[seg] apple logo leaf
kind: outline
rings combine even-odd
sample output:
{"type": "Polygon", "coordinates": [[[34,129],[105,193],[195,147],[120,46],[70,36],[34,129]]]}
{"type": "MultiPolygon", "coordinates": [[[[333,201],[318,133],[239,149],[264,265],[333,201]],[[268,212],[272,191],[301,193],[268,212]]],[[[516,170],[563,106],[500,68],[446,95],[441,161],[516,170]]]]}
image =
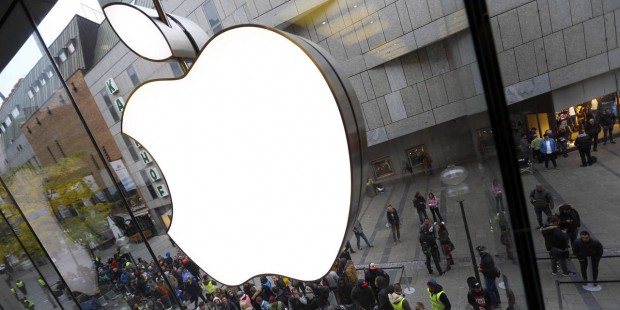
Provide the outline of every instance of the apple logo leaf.
{"type": "Polygon", "coordinates": [[[155,80],[143,83],[129,97],[123,112],[122,131],[143,145],[156,160],[166,180],[173,204],[174,216],[168,233],[190,258],[219,282],[234,285],[261,274],[278,274],[302,280],[315,280],[326,274],[340,251],[359,209],[363,183],[363,151],[366,146],[366,138],[359,104],[346,77],[338,73],[333,59],[319,47],[311,42],[278,30],[256,25],[240,25],[219,32],[205,46],[187,74],[183,78],[155,80]]]}

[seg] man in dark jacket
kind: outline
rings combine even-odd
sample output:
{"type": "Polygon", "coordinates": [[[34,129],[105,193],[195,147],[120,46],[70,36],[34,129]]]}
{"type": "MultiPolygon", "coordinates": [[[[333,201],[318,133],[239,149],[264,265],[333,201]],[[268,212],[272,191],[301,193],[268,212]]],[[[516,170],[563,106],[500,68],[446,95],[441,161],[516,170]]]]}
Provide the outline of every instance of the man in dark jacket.
{"type": "Polygon", "coordinates": [[[370,263],[369,265],[369,269],[365,272],[365,280],[370,286],[373,291],[375,296],[375,300],[377,301],[377,297],[379,290],[380,289],[376,286],[375,279],[377,276],[381,276],[386,279],[389,284],[389,275],[383,270],[377,267],[374,263],[370,263]]]}
{"type": "Polygon", "coordinates": [[[353,289],[351,293],[351,298],[355,304],[359,307],[364,310],[372,310],[376,303],[375,295],[373,291],[368,282],[362,279],[359,279],[357,285],[353,289]]]}
{"type": "Polygon", "coordinates": [[[595,152],[597,151],[598,139],[599,132],[601,131],[601,127],[600,125],[595,118],[590,118],[585,124],[585,132],[591,137],[593,146],[593,151],[595,152]]]}
{"type": "Polygon", "coordinates": [[[566,230],[567,234],[568,234],[570,243],[572,248],[574,249],[574,242],[576,241],[579,227],[580,227],[580,218],[579,214],[570,204],[565,204],[558,207],[559,213],[557,215],[561,221],[559,225],[561,229],[566,230]]]}
{"type": "Polygon", "coordinates": [[[582,163],[581,167],[585,167],[588,165],[592,165],[593,161],[591,155],[590,149],[592,144],[592,140],[591,137],[585,134],[584,130],[580,130],[578,136],[575,141],[575,146],[577,147],[582,163]]]}
{"type": "Polygon", "coordinates": [[[338,281],[338,287],[336,291],[335,292],[337,296],[339,296],[340,303],[343,305],[353,305],[353,302],[351,298],[351,294],[353,289],[353,285],[349,283],[346,282],[344,278],[339,278],[338,281]]]}
{"type": "Polygon", "coordinates": [[[378,310],[393,310],[392,305],[389,299],[389,294],[393,293],[394,291],[393,287],[389,284],[385,278],[381,276],[377,276],[375,279],[375,285],[379,288],[378,297],[378,310]]]}
{"type": "Polygon", "coordinates": [[[535,189],[531,191],[529,196],[531,204],[534,206],[538,225],[537,229],[543,228],[542,216],[543,211],[547,217],[547,221],[552,215],[551,209],[552,211],[554,204],[552,195],[546,190],[542,184],[538,183],[535,189]]]}
{"type": "Polygon", "coordinates": [[[438,246],[436,242],[436,238],[432,232],[420,232],[419,238],[420,244],[424,253],[426,257],[426,266],[429,272],[429,274],[433,274],[433,270],[431,266],[431,259],[433,260],[436,268],[437,268],[439,275],[444,274],[440,265],[440,255],[438,246]]]}
{"type": "Polygon", "coordinates": [[[581,231],[580,235],[580,239],[576,241],[574,245],[573,250],[574,255],[578,258],[580,265],[581,272],[583,281],[588,281],[587,275],[587,271],[588,263],[587,258],[590,257],[592,263],[592,267],[593,285],[597,287],[598,271],[598,267],[600,259],[603,254],[603,246],[598,240],[591,238],[590,234],[586,231],[581,231]]]}
{"type": "Polygon", "coordinates": [[[298,288],[296,287],[295,286],[292,290],[292,294],[288,301],[289,309],[292,310],[304,310],[306,309],[307,301],[305,297],[301,294],[300,293],[298,288]]]}
{"type": "Polygon", "coordinates": [[[435,279],[430,279],[427,283],[427,290],[432,306],[433,310],[438,309],[451,310],[451,304],[446,294],[443,290],[443,287],[437,283],[435,279]]]}
{"type": "Polygon", "coordinates": [[[481,262],[478,267],[478,271],[482,273],[484,277],[485,283],[485,288],[489,295],[491,302],[491,306],[495,308],[500,306],[501,302],[499,292],[496,283],[496,279],[499,275],[499,271],[495,265],[493,257],[487,252],[487,248],[482,245],[476,248],[481,258],[481,262]]]}
{"type": "Polygon", "coordinates": [[[612,135],[613,131],[613,127],[615,123],[616,119],[610,108],[604,109],[604,113],[601,117],[601,124],[603,128],[604,137],[603,138],[603,145],[606,145],[608,135],[609,137],[610,143],[615,144],[615,142],[612,135]]]}
{"type": "Polygon", "coordinates": [[[468,303],[472,306],[474,310],[484,310],[491,309],[491,304],[489,295],[487,291],[483,290],[481,284],[477,280],[477,279],[473,277],[468,277],[467,282],[469,287],[469,291],[467,295],[468,303]]]}
{"type": "Polygon", "coordinates": [[[567,259],[569,255],[568,246],[569,248],[569,238],[565,231],[562,231],[559,226],[560,220],[556,215],[549,218],[550,225],[542,229],[541,232],[545,240],[545,246],[551,258],[552,275],[557,275],[559,265],[562,270],[562,275],[568,277],[575,275],[567,269],[567,259]]]}

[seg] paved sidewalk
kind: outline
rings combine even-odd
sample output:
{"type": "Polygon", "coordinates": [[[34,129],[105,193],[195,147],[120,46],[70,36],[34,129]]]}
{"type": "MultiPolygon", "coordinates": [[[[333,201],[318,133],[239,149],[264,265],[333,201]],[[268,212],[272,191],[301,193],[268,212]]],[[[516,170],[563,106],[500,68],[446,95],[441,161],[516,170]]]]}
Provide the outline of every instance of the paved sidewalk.
{"type": "MultiPolygon", "coordinates": [[[[414,302],[422,301],[429,309],[430,304],[426,290],[426,282],[430,277],[423,262],[425,258],[417,241],[419,221],[411,200],[417,190],[424,194],[432,191],[441,196],[440,209],[456,248],[453,252],[457,265],[443,276],[434,275],[435,279],[443,286],[455,309],[467,309],[466,296],[467,292],[466,277],[474,276],[462,218],[458,202],[445,194],[445,188],[438,179],[438,171],[433,176],[419,175],[404,178],[399,182],[388,187],[387,194],[365,199],[360,217],[365,233],[376,247],[366,248],[352,255],[358,265],[366,266],[371,262],[391,263],[390,266],[405,266],[406,277],[401,281],[417,290],[407,298],[414,302]],[[393,246],[390,231],[385,225],[385,207],[389,202],[396,207],[403,221],[401,227],[402,243],[393,246]]],[[[579,155],[575,151],[566,158],[557,158],[558,169],[544,170],[544,164],[535,164],[538,172],[521,175],[526,198],[537,183],[542,183],[554,195],[556,206],[562,203],[571,203],[581,215],[582,227],[603,243],[607,255],[617,255],[620,243],[616,237],[620,234],[620,213],[616,209],[620,196],[620,174],[617,170],[620,165],[620,144],[599,145],[599,151],[593,154],[598,157],[598,164],[581,169],[579,155]]],[[[470,162],[459,164],[468,170],[469,175],[466,181],[470,188],[470,193],[464,202],[467,219],[474,247],[483,244],[487,246],[501,269],[508,277],[520,309],[526,309],[519,266],[505,259],[505,248],[499,243],[499,229],[495,215],[495,203],[490,192],[492,178],[497,177],[501,180],[496,158],[488,158],[485,163],[470,162]]],[[[564,309],[620,309],[620,296],[613,293],[620,291],[620,283],[603,284],[603,292],[589,293],[582,289],[580,284],[562,284],[561,289],[564,309]]],[[[555,280],[566,281],[581,281],[581,276],[570,278],[552,276],[542,237],[537,230],[532,229],[537,255],[540,259],[538,265],[547,309],[558,309],[558,301],[555,280]]],[[[620,257],[603,259],[600,265],[599,281],[620,279],[620,269],[613,267],[620,261],[620,257]]],[[[532,206],[528,206],[532,227],[537,226],[532,206]]],[[[505,290],[500,289],[503,309],[508,306],[505,290]]],[[[579,267],[575,259],[569,263],[571,270],[579,274],[579,267]]],[[[392,270],[392,279],[400,276],[400,271],[392,270]]],[[[351,242],[355,247],[355,237],[350,237],[351,242]]],[[[446,265],[442,254],[442,267],[446,265]]]]}

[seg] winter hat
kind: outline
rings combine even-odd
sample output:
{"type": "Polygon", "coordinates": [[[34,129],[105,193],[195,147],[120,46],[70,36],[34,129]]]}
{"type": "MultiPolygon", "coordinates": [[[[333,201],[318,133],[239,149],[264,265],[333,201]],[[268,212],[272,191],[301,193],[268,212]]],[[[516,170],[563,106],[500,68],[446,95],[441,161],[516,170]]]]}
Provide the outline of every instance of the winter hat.
{"type": "Polygon", "coordinates": [[[221,301],[220,298],[216,297],[214,297],[213,302],[215,303],[217,301],[221,301]]]}
{"type": "Polygon", "coordinates": [[[427,283],[427,285],[437,286],[438,285],[437,281],[433,278],[431,278],[427,283]]]}
{"type": "Polygon", "coordinates": [[[274,303],[278,300],[273,296],[271,296],[269,299],[269,303],[274,303]]]}
{"type": "Polygon", "coordinates": [[[370,263],[369,265],[369,269],[372,270],[376,270],[377,268],[377,267],[374,263],[370,263]]]}
{"type": "Polygon", "coordinates": [[[477,246],[476,249],[478,252],[486,252],[487,249],[486,246],[482,245],[479,246],[477,246]]]}

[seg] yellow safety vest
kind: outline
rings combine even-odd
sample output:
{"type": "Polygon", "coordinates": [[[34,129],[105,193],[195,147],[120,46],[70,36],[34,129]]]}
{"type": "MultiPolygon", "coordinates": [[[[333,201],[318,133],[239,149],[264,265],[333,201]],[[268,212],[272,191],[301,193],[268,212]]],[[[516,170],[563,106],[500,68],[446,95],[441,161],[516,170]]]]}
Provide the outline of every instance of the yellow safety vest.
{"type": "Polygon", "coordinates": [[[445,294],[443,290],[435,294],[432,294],[430,290],[427,287],[427,289],[432,306],[432,309],[435,310],[440,310],[445,308],[445,306],[440,300],[441,294],[445,294]]]}
{"type": "Polygon", "coordinates": [[[394,310],[404,310],[402,305],[405,299],[404,296],[400,301],[396,303],[392,303],[392,306],[394,310]]]}
{"type": "Polygon", "coordinates": [[[24,287],[25,284],[24,283],[21,279],[20,281],[17,281],[16,284],[18,288],[24,287]]]}
{"type": "Polygon", "coordinates": [[[207,294],[213,294],[214,290],[215,292],[216,287],[217,286],[213,285],[211,280],[209,280],[208,283],[203,285],[204,288],[207,294]]]}
{"type": "Polygon", "coordinates": [[[16,288],[11,287],[11,289],[10,289],[12,293],[12,294],[16,295],[17,293],[15,289],[16,288]]]}
{"type": "Polygon", "coordinates": [[[43,287],[45,287],[46,284],[44,280],[43,279],[39,279],[37,280],[39,284],[43,287]]]}

